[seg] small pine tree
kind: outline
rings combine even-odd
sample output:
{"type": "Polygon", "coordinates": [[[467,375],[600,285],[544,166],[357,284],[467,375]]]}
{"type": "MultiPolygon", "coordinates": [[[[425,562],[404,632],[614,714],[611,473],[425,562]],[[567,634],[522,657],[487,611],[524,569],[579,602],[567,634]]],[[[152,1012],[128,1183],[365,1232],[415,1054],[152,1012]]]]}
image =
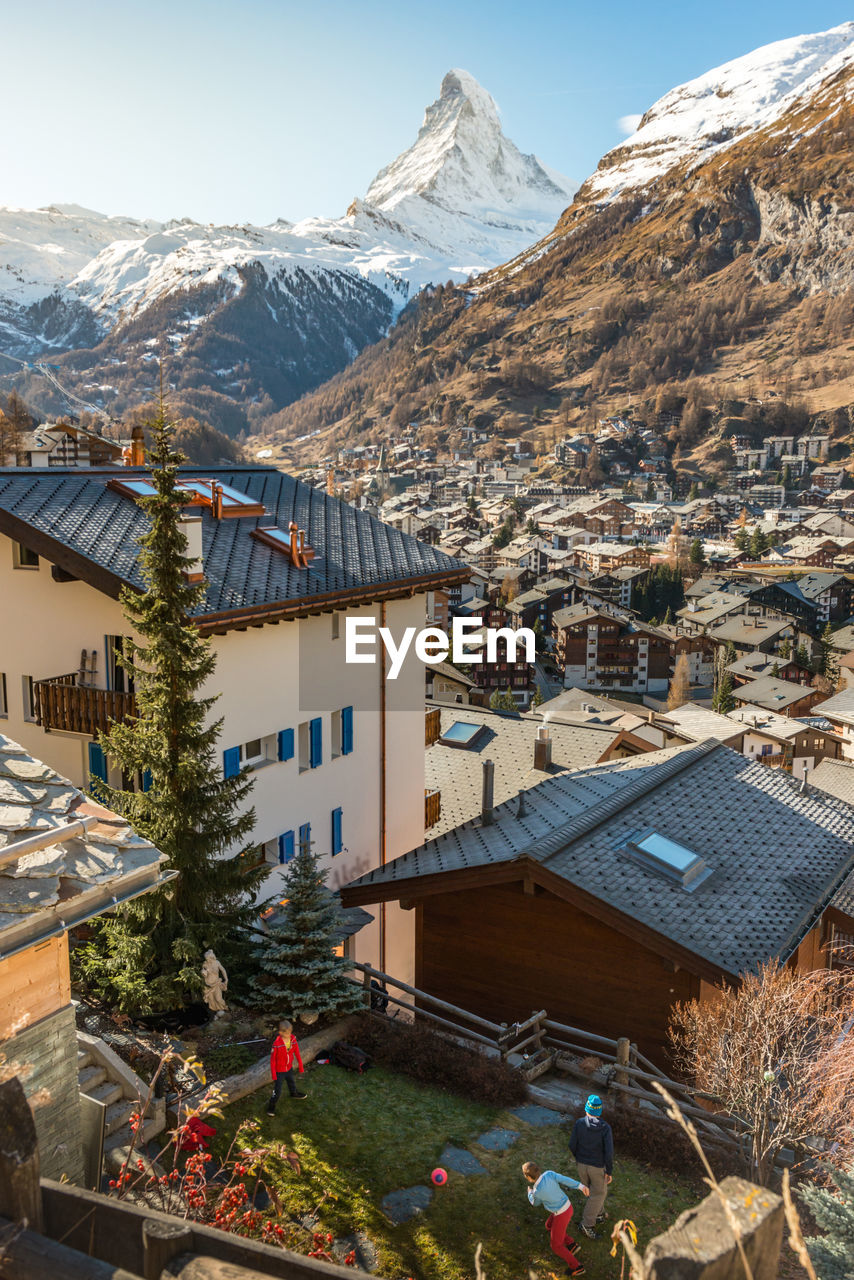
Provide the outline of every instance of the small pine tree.
{"type": "Polygon", "coordinates": [[[838,657],[833,646],[833,631],[829,621],[825,627],[820,638],[820,672],[830,683],[835,690],[839,677],[839,668],[838,657]]]}
{"type": "Polygon", "coordinates": [[[491,694],[489,706],[492,710],[503,711],[518,711],[518,705],[509,688],[505,691],[496,690],[491,694]]]}
{"type": "Polygon", "coordinates": [[[729,672],[724,670],[713,698],[713,709],[720,714],[724,715],[731,711],[735,708],[734,687],[732,678],[729,672]]]}
{"type": "Polygon", "coordinates": [[[218,696],[198,696],[204,686],[210,687],[216,661],[209,642],[188,619],[204,600],[205,584],[189,585],[184,578],[187,543],[178,523],[186,500],[179,487],[178,467],[185,458],[171,446],[171,430],[162,409],[150,425],[153,496],[140,500],[151,526],[139,542],[144,591],[125,589],[121,596],[124,613],[137,635],[117,657],[135,681],[138,717],[112,725],[99,741],[110,763],[119,767],[127,781],[122,789],[92,779],[92,789],[97,798],[126,819],[167,856],[169,866],[181,874],[168,887],[139,897],[93,925],[94,936],[78,953],[78,971],[87,988],[123,1011],[134,1014],[176,1009],[202,992],[200,968],[205,950],[212,947],[226,965],[240,962],[247,933],[258,913],[253,894],[268,872],[264,865],[247,870],[245,857],[230,852],[252,833],[255,811],[242,809],[252,785],[244,773],[225,779],[217,747],[222,721],[208,718],[218,696]],[[145,779],[146,790],[133,790],[133,778],[145,779]]]}
{"type": "Polygon", "coordinates": [[[699,538],[695,538],[692,542],[690,547],[689,558],[691,564],[698,565],[702,565],[705,558],[703,544],[699,538]]]}
{"type": "Polygon", "coordinates": [[[545,700],[545,698],[541,687],[537,684],[532,700],[532,705],[536,707],[540,706],[545,700]]]}
{"type": "Polygon", "coordinates": [[[274,1010],[281,1016],[298,1016],[310,1010],[320,1014],[352,1012],[362,1006],[361,992],[346,979],[347,962],[334,951],[339,941],[341,910],[338,900],[325,886],[326,875],[310,841],[303,841],[289,867],[283,887],[284,907],[252,954],[256,968],[248,980],[253,1002],[269,1011],[274,1010]]]}
{"type": "Polygon", "coordinates": [[[819,1280],[851,1280],[854,1254],[854,1167],[847,1170],[834,1170],[831,1174],[834,1188],[806,1185],[799,1194],[824,1234],[820,1236],[807,1238],[805,1242],[819,1280]]]}

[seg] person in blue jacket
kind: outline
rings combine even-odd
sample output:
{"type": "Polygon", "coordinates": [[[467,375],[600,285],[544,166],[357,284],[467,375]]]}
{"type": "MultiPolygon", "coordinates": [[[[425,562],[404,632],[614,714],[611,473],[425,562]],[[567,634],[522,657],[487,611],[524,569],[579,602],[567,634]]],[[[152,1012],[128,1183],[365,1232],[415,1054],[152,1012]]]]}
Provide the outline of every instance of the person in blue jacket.
{"type": "Polygon", "coordinates": [[[549,1234],[551,1251],[567,1263],[567,1274],[571,1276],[582,1276],[585,1269],[576,1256],[578,1247],[573,1239],[567,1236],[568,1227],[573,1214],[573,1207],[564,1188],[580,1190],[584,1196],[590,1195],[588,1187],[572,1178],[550,1170],[543,1171],[536,1163],[528,1161],[521,1167],[528,1184],[528,1199],[533,1206],[541,1206],[549,1212],[545,1225],[549,1234]]]}
{"type": "Polygon", "coordinates": [[[603,1104],[599,1095],[591,1094],[588,1098],[585,1107],[585,1114],[575,1122],[570,1140],[570,1149],[576,1160],[580,1177],[585,1180],[590,1189],[589,1197],[585,1204],[580,1230],[590,1238],[596,1239],[598,1235],[595,1229],[596,1224],[604,1219],[605,1215],[603,1206],[612,1177],[613,1165],[613,1137],[610,1125],[602,1119],[603,1104]]]}

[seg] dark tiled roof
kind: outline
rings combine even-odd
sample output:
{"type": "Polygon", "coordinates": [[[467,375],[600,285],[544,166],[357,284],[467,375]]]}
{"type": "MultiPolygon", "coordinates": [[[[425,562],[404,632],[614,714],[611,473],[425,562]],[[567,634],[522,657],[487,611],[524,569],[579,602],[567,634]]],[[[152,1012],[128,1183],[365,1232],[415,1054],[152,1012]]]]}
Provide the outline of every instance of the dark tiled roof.
{"type": "Polygon", "coordinates": [[[586,767],[599,761],[618,736],[619,730],[611,727],[549,722],[552,745],[552,763],[548,773],[533,769],[534,743],[542,720],[510,715],[462,704],[427,703],[428,707],[440,706],[441,712],[441,730],[444,734],[455,721],[480,725],[483,731],[471,748],[463,749],[436,742],[425,753],[425,788],[441,790],[441,815],[438,823],[429,830],[433,838],[481,815],[483,762],[490,758],[494,764],[494,803],[498,805],[539,784],[547,777],[586,767]]]}
{"type": "MultiPolygon", "coordinates": [[[[191,508],[202,517],[204,568],[209,588],[202,614],[252,609],[333,594],[411,582],[429,577],[456,581],[465,570],[461,562],[356,509],[275,469],[263,467],[203,468],[183,468],[186,475],[212,477],[265,505],[265,516],[215,520],[208,509],[191,508]],[[273,524],[286,531],[291,520],[304,530],[317,555],[309,569],[294,568],[286,555],[249,537],[250,529],[273,524]]],[[[148,526],[148,518],[137,502],[106,487],[108,480],[146,474],[145,470],[39,469],[0,469],[0,528],[17,538],[16,520],[71,553],[82,562],[121,582],[141,587],[136,543],[148,526]]]]}
{"type": "Polygon", "coordinates": [[[472,821],[352,882],[361,891],[391,883],[403,893],[420,877],[528,859],[730,975],[747,972],[772,955],[788,957],[854,865],[854,810],[832,798],[806,790],[784,772],[752,762],[719,743],[708,741],[607,763],[547,780],[526,793],[527,816],[518,819],[514,800],[497,808],[493,826],[472,821]],[[621,847],[632,834],[651,829],[687,847],[704,859],[712,874],[690,893],[665,875],[636,861],[621,847]]]}

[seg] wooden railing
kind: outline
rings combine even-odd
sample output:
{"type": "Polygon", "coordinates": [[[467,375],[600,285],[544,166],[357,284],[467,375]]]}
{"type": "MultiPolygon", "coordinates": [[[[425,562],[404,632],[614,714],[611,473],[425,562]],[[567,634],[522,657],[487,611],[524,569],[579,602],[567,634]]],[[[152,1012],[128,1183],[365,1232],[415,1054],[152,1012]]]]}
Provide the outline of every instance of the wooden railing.
{"type": "Polygon", "coordinates": [[[786,751],[781,753],[765,754],[754,756],[755,760],[771,768],[779,768],[788,772],[792,772],[792,755],[786,751]]]}
{"type": "Polygon", "coordinates": [[[518,1054],[521,1072],[529,1082],[553,1067],[582,1076],[588,1085],[596,1082],[578,1067],[579,1059],[597,1057],[602,1064],[602,1090],[613,1091],[638,1106],[644,1103],[658,1111],[659,1118],[670,1120],[663,1097],[653,1088],[653,1081],[666,1088],[683,1115],[689,1116],[704,1138],[729,1146],[740,1147],[749,1126],[737,1117],[715,1111],[716,1099],[666,1075],[626,1038],[615,1040],[549,1019],[542,1009],[520,1023],[496,1024],[362,963],[354,962],[352,967],[363,976],[349,981],[365,990],[365,1008],[377,1014],[383,1001],[406,1010],[416,1019],[426,1019],[454,1037],[497,1053],[503,1060],[518,1054]],[[370,986],[372,980],[382,985],[382,994],[370,986]]]}
{"type": "Polygon", "coordinates": [[[425,831],[433,826],[439,821],[441,814],[441,791],[437,789],[430,791],[425,790],[425,831]]]}
{"type": "Polygon", "coordinates": [[[76,672],[33,682],[34,714],[38,724],[46,730],[58,730],[94,736],[100,731],[106,732],[111,722],[137,716],[135,696],[131,693],[95,688],[79,684],[76,672]]]}
{"type": "Polygon", "coordinates": [[[441,712],[439,708],[428,709],[425,713],[425,746],[429,747],[438,740],[441,734],[441,712]]]}

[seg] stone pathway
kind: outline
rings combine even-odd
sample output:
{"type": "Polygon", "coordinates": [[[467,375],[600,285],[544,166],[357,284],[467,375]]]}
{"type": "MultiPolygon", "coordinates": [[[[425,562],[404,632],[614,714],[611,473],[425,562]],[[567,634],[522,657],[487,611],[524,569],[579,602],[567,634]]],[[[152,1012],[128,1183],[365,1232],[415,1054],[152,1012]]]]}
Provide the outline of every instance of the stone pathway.
{"type": "MultiPolygon", "coordinates": [[[[433,1188],[424,1184],[390,1192],[381,1202],[381,1209],[394,1225],[405,1223],[428,1209],[433,1197],[433,1188]]],[[[466,1177],[490,1172],[473,1153],[466,1149],[447,1143],[441,1153],[438,1165],[466,1177]]],[[[513,1109],[509,1112],[524,1124],[537,1128],[564,1123],[565,1116],[555,1110],[535,1104],[528,1104],[513,1109]]],[[[495,1127],[475,1138],[475,1143],[486,1151],[506,1151],[522,1136],[519,1130],[495,1127]]]]}

